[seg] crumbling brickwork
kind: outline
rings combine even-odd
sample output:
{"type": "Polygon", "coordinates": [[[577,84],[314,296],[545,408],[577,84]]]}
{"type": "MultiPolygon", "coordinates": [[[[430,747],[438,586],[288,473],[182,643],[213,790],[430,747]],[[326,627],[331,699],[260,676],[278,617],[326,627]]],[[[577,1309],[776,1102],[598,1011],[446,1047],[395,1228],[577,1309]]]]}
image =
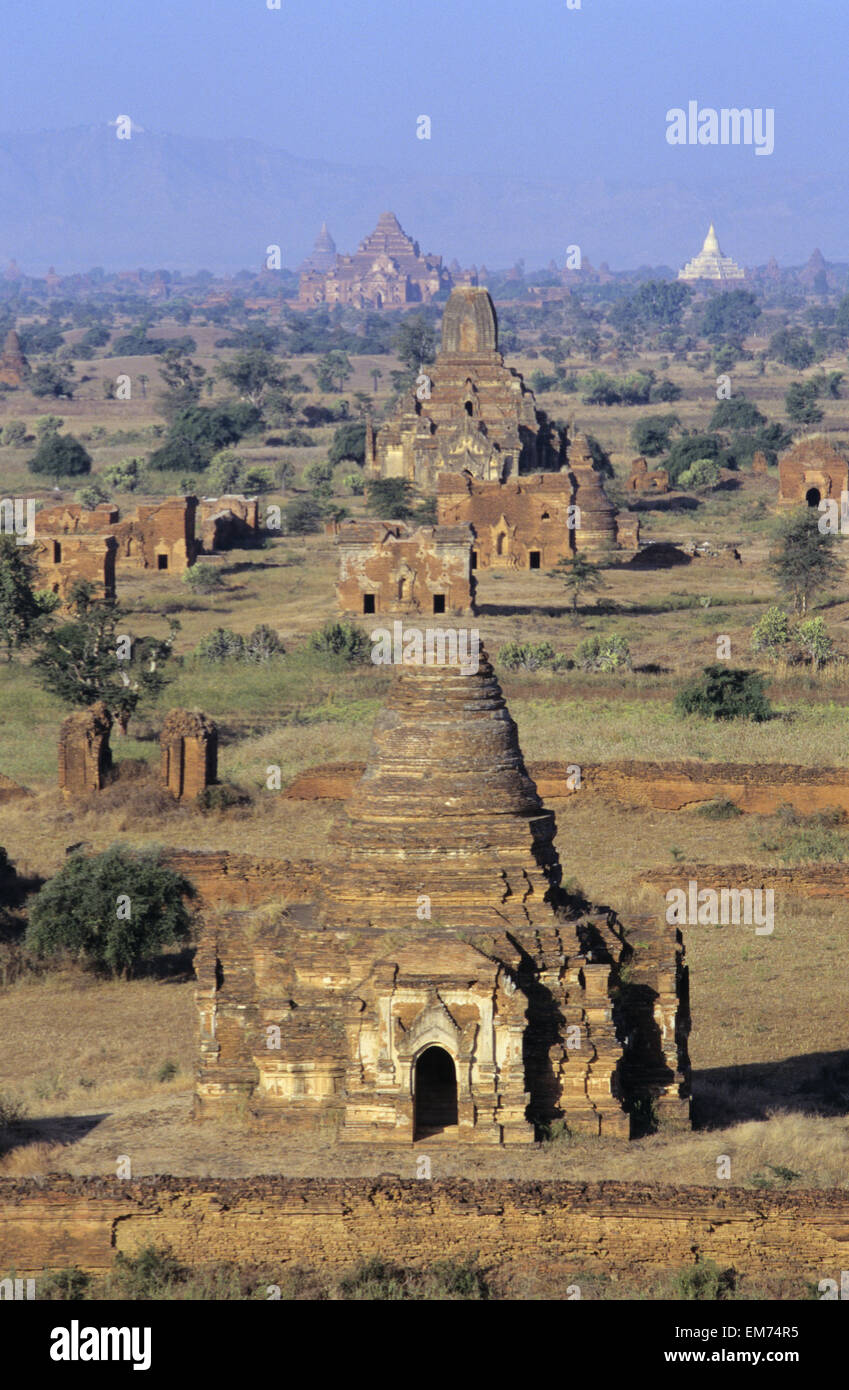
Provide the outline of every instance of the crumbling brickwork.
{"type": "Polygon", "coordinates": [[[680,934],[663,921],[640,922],[635,953],[610,909],[597,910],[563,892],[554,824],[524,766],[516,732],[485,653],[474,675],[449,666],[402,666],[375,729],[371,756],[336,834],[337,859],[322,871],[318,892],[300,898],[296,889],[277,918],[232,912],[207,924],[196,961],[202,1054],[196,1099],[201,1118],[226,1103],[246,1101],[255,1119],[292,1132],[330,1125],[344,1142],[408,1143],[434,1133],[447,1133],[463,1143],[529,1143],[538,1127],[562,1117],[572,1132],[628,1137],[631,1109],[642,1097],[653,1102],[662,1124],[688,1124],[687,989],[680,934]],[[629,963],[628,986],[619,970],[629,963]]]}
{"type": "Polygon", "coordinates": [[[102,790],[111,764],[111,754],[109,741],[112,719],[105,703],[99,702],[89,708],[69,715],[60,726],[58,772],[59,787],[66,796],[81,796],[102,790]]]}
{"type": "Polygon", "coordinates": [[[217,729],[214,723],[203,714],[184,710],[172,710],[166,717],[160,735],[162,784],[179,800],[193,800],[207,787],[217,781],[217,729]]]}
{"type": "Polygon", "coordinates": [[[115,575],[134,572],[181,572],[194,563],[198,550],[195,534],[196,497],[171,497],[159,503],[144,504],[122,519],[116,506],[107,502],[89,510],[76,503],[65,503],[38,511],[35,524],[36,542],[34,553],[40,571],[50,587],[63,595],[77,578],[90,579],[102,587],[106,580],[100,578],[101,561],[111,574],[111,591],[114,592],[115,575]]]}
{"type": "Polygon", "coordinates": [[[257,497],[249,498],[239,494],[228,494],[215,498],[205,498],[200,501],[197,515],[202,549],[206,554],[252,543],[257,537],[259,530],[259,506],[257,497]]]}
{"type": "Polygon", "coordinates": [[[649,470],[645,458],[641,457],[633,460],[631,466],[631,471],[625,483],[626,490],[637,493],[652,492],[663,494],[669,491],[669,475],[666,469],[660,468],[649,470]]]}
{"type": "Polygon", "coordinates": [[[10,329],[5,338],[2,354],[0,354],[0,383],[12,387],[19,387],[25,384],[30,374],[29,364],[21,349],[20,341],[17,333],[10,329]]]}
{"type": "Polygon", "coordinates": [[[797,442],[779,460],[779,503],[789,505],[808,505],[814,507],[823,499],[832,498],[839,504],[842,492],[849,491],[849,463],[829,442],[823,435],[813,435],[797,442]]]}
{"type": "Polygon", "coordinates": [[[396,415],[367,437],[365,468],[370,477],[404,477],[422,488],[432,490],[440,473],[467,471],[477,478],[499,481],[517,473],[557,467],[561,461],[559,443],[549,426],[541,426],[537,419],[534,397],[518,373],[506,367],[498,346],[497,320],[494,306],[486,289],[466,286],[453,290],[443,314],[441,349],[434,364],[421,369],[424,379],[406,395],[396,415]]]}
{"type": "Polygon", "coordinates": [[[577,552],[609,554],[618,549],[636,550],[639,546],[639,519],[620,517],[606,495],[601,478],[580,435],[570,450],[570,465],[559,472],[524,475],[501,482],[480,480],[468,474],[441,473],[437,481],[437,516],[442,525],[470,524],[474,531],[473,568],[548,569],[577,552]]]}
{"type": "Polygon", "coordinates": [[[472,530],[466,525],[411,526],[399,521],[353,521],[340,523],[337,533],[339,564],[337,599],[340,611],[345,614],[433,615],[437,614],[464,615],[474,613],[474,582],[472,574],[472,530]]]}

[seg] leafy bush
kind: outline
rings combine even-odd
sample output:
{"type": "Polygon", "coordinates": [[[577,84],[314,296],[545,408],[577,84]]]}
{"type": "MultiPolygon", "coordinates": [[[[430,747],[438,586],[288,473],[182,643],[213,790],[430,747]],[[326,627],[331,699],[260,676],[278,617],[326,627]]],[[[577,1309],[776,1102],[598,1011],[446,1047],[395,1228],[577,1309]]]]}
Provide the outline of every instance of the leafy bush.
{"type": "Polygon", "coordinates": [[[196,799],[196,806],[202,813],[221,812],[236,806],[245,806],[251,803],[251,795],[242,788],[229,783],[217,783],[203,788],[196,799]]]}
{"type": "Polygon", "coordinates": [[[144,486],[143,465],[143,460],[136,457],[129,457],[105,468],[102,475],[105,483],[115,492],[135,492],[144,486]]]}
{"type": "Polygon", "coordinates": [[[733,802],[726,798],[718,798],[699,805],[696,809],[697,813],[707,819],[720,821],[739,817],[743,814],[742,810],[733,802]]]}
{"type": "Polygon", "coordinates": [[[772,717],[773,712],[766,697],[764,679],[760,673],[750,670],[733,668],[722,665],[713,665],[705,668],[702,674],[688,682],[676,695],[674,703],[677,713],[685,715],[695,715],[715,719],[747,718],[757,722],[762,722],[772,717]]]}
{"type": "Polygon", "coordinates": [[[816,671],[834,656],[834,645],[832,639],[827,634],[824,621],[820,616],[800,623],[796,629],[795,636],[803,656],[808,659],[816,671]]]}
{"type": "Polygon", "coordinates": [[[710,488],[716,487],[720,480],[720,464],[714,459],[705,458],[696,460],[678,476],[678,485],[683,488],[695,488],[699,487],[710,488]]]}
{"type": "Polygon", "coordinates": [[[9,421],[4,427],[2,431],[2,444],[5,446],[19,447],[25,443],[27,436],[27,428],[25,420],[15,419],[9,421]]]}
{"type": "Polygon", "coordinates": [[[352,623],[331,621],[310,636],[309,646],[312,651],[341,657],[347,661],[363,661],[370,650],[370,644],[364,633],[352,623]]]}
{"type": "Polygon", "coordinates": [[[344,460],[350,460],[362,466],[365,461],[365,443],[366,427],[364,422],[351,422],[340,425],[336,430],[327,456],[332,467],[344,460]]]}
{"type": "Polygon", "coordinates": [[[72,435],[63,435],[50,431],[42,439],[34,456],[29,460],[28,467],[33,474],[54,478],[78,476],[88,474],[91,469],[92,459],[82,444],[72,435]]]}
{"type": "Polygon", "coordinates": [[[321,506],[311,498],[299,498],[285,505],[282,511],[282,517],[283,527],[286,534],[295,535],[313,534],[321,530],[323,515],[321,506]]]}
{"type": "Polygon", "coordinates": [[[270,469],[262,467],[252,467],[245,471],[242,481],[242,490],[249,495],[263,494],[272,491],[276,485],[270,469]]]}
{"type": "Polygon", "coordinates": [[[180,1264],[168,1246],[158,1248],[151,1244],[130,1256],[121,1251],[117,1253],[110,1278],[117,1298],[130,1301],[150,1301],[168,1297],[176,1286],[185,1282],[189,1275],[189,1270],[180,1264]]]}
{"type": "Polygon", "coordinates": [[[264,664],[273,658],[285,654],[285,649],[275,629],[265,624],[260,624],[255,628],[244,642],[243,655],[245,660],[257,664],[264,664]]]}
{"type": "Polygon", "coordinates": [[[242,659],[244,651],[244,637],[240,634],[236,633],[231,630],[219,627],[214,629],[203,637],[195,649],[194,655],[203,660],[214,662],[242,659]]]}
{"type": "Polygon", "coordinates": [[[545,668],[551,668],[557,660],[557,655],[550,643],[545,641],[537,643],[527,642],[523,643],[513,642],[508,643],[499,650],[497,658],[499,664],[512,671],[521,670],[531,672],[545,668]]]}
{"type": "Polygon", "coordinates": [[[87,1298],[92,1284],[92,1277],[78,1268],[68,1268],[51,1273],[38,1284],[37,1292],[39,1301],[82,1301],[87,1298]]]}
{"type": "Polygon", "coordinates": [[[626,640],[616,633],[606,636],[595,634],[584,639],[576,648],[574,659],[577,666],[586,671],[612,672],[631,668],[631,658],[629,646],[626,640]]]}
{"type": "Polygon", "coordinates": [[[207,594],[221,589],[225,583],[223,574],[218,566],[206,563],[197,563],[183,572],[183,582],[195,593],[207,594]]]}
{"type": "Polygon", "coordinates": [[[156,1078],[159,1083],[165,1083],[173,1079],[178,1073],[178,1067],[176,1063],[170,1060],[163,1063],[157,1071],[156,1078]]]}
{"type": "Polygon", "coordinates": [[[790,621],[788,615],[778,606],[772,605],[752,628],[751,646],[754,653],[764,653],[774,660],[787,650],[790,643],[790,621]]]}
{"type": "Polygon", "coordinates": [[[75,853],[38,893],[32,905],[26,939],[26,946],[41,957],[54,957],[66,952],[89,965],[126,978],[133,974],[146,956],[172,943],[186,941],[190,932],[190,920],[182,899],[192,891],[186,880],[160,864],[155,854],[130,852],[115,845],[104,853],[89,858],[75,853]]]}
{"type": "Polygon", "coordinates": [[[674,1276],[674,1297],[684,1301],[720,1301],[732,1298],[736,1287],[736,1273],[731,1269],[721,1270],[712,1260],[705,1260],[678,1271],[674,1276]]]}

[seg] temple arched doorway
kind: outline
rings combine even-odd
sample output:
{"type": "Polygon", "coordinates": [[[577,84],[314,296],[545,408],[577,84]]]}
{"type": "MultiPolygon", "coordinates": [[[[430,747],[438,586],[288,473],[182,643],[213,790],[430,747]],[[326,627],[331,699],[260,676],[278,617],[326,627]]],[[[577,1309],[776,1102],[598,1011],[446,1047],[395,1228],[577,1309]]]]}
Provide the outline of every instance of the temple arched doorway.
{"type": "Polygon", "coordinates": [[[819,489],[815,487],[810,487],[805,494],[805,500],[808,507],[817,507],[821,499],[821,494],[819,489]]]}
{"type": "Polygon", "coordinates": [[[414,1071],[414,1138],[420,1138],[458,1124],[458,1096],[456,1070],[453,1058],[444,1048],[434,1045],[426,1049],[417,1059],[414,1071]]]}

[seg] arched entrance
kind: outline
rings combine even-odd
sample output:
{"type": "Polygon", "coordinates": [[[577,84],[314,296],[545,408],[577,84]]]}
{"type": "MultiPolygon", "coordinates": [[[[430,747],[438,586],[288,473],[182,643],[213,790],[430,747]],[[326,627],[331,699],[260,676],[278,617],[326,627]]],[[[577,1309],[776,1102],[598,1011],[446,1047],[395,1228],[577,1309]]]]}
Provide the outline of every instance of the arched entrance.
{"type": "Polygon", "coordinates": [[[809,507],[817,507],[821,499],[821,494],[819,489],[815,487],[810,487],[805,494],[805,501],[809,507]]]}
{"type": "Polygon", "coordinates": [[[446,1050],[438,1046],[430,1046],[416,1060],[414,1075],[414,1138],[420,1138],[458,1124],[458,1103],[456,1070],[453,1059],[446,1050]]]}

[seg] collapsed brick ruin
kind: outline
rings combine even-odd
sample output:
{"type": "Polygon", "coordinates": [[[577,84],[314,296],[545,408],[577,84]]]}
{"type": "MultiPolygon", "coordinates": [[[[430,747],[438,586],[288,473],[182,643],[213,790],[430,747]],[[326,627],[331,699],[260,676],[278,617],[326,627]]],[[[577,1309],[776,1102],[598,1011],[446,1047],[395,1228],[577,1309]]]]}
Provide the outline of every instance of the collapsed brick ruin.
{"type": "Polygon", "coordinates": [[[36,514],[33,555],[41,581],[64,597],[77,579],[87,579],[114,595],[115,576],[149,571],[181,573],[194,563],[198,550],[195,534],[196,496],[170,497],[159,503],[141,504],[122,520],[118,507],[108,502],[89,510],[77,503],[66,503],[43,509],[36,514]]]}
{"type": "Polygon", "coordinates": [[[217,782],[217,726],[202,713],[177,709],[169,712],[164,721],[160,736],[161,759],[160,774],[162,785],[179,800],[194,800],[205,788],[217,782]]]}
{"type": "Polygon", "coordinates": [[[506,367],[498,346],[497,318],[491,298],[485,288],[465,286],[453,290],[444,310],[440,351],[433,365],[422,369],[423,380],[406,395],[396,415],[380,427],[376,436],[367,428],[365,466],[367,477],[404,477],[420,488],[433,490],[440,472],[459,473],[466,470],[475,477],[499,482],[517,473],[558,467],[562,460],[551,427],[538,422],[533,393],[526,387],[520,374],[506,367]]]}
{"type": "Polygon", "coordinates": [[[514,724],[487,659],[473,675],[448,666],[400,667],[384,711],[377,720],[370,759],[337,835],[338,859],[299,893],[296,883],[277,915],[225,911],[208,917],[196,960],[201,1041],[195,1112],[200,1119],[234,1103],[283,1131],[336,1131],[341,1141],[403,1143],[438,1134],[460,1142],[529,1143],[538,1128],[562,1118],[571,1132],[628,1137],[632,1112],[652,1103],[661,1125],[688,1126],[687,981],[680,934],[664,922],[640,919],[635,948],[612,910],[591,908],[564,892],[554,839],[555,827],[525,769],[514,724]]]}
{"type": "Polygon", "coordinates": [[[201,534],[200,539],[203,552],[208,554],[238,546],[250,544],[257,538],[259,531],[259,505],[257,497],[249,498],[240,494],[227,494],[216,498],[205,498],[200,501],[197,512],[197,521],[201,534]]]}
{"type": "Polygon", "coordinates": [[[839,503],[842,492],[849,491],[849,462],[821,435],[813,435],[797,442],[779,460],[779,504],[817,506],[822,499],[831,498],[839,503]]]}
{"type": "Polygon", "coordinates": [[[84,796],[103,789],[112,764],[109,740],[112,718],[105,704],[101,701],[86,709],[71,714],[61,723],[59,740],[58,777],[60,790],[68,797],[84,796]]]}
{"type": "Polygon", "coordinates": [[[339,557],[338,606],[343,614],[433,615],[442,613],[458,616],[474,613],[474,580],[471,572],[473,533],[468,525],[411,526],[401,521],[345,521],[338,526],[336,543],[339,557]]]}
{"type": "Polygon", "coordinates": [[[9,330],[4,341],[3,351],[0,355],[0,383],[10,387],[20,387],[25,384],[30,374],[30,369],[28,361],[22,351],[18,335],[15,330],[9,330]]]}
{"type": "Polygon", "coordinates": [[[612,558],[618,550],[636,551],[639,547],[639,519],[619,514],[605,492],[601,474],[596,469],[585,437],[577,434],[569,447],[568,463],[560,472],[531,474],[499,482],[479,480],[469,473],[442,473],[437,480],[437,514],[440,525],[470,524],[474,532],[472,568],[548,569],[576,553],[612,558]]]}
{"type": "Polygon", "coordinates": [[[669,491],[669,475],[666,469],[660,468],[649,470],[645,458],[640,457],[632,460],[631,471],[625,483],[626,491],[638,493],[649,492],[664,494],[669,491]]]}

